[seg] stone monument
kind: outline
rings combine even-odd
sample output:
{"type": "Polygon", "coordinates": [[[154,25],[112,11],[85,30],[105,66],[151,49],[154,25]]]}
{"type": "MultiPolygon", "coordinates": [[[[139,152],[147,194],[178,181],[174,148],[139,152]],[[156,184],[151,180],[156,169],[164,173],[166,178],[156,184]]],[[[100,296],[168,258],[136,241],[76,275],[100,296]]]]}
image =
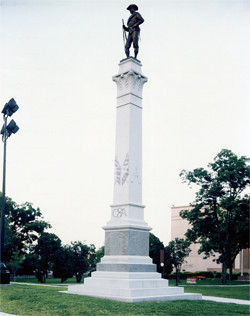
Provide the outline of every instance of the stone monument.
{"type": "Polygon", "coordinates": [[[117,102],[116,135],[114,174],[114,196],[111,208],[111,218],[103,228],[105,232],[105,255],[97,266],[97,271],[93,272],[91,277],[84,280],[84,285],[73,285],[68,287],[68,293],[98,297],[129,302],[188,299],[193,300],[201,299],[201,294],[184,294],[184,289],[180,287],[168,287],[168,280],[162,279],[160,274],[156,272],[156,267],[149,256],[149,234],[150,228],[144,219],[144,206],[142,202],[142,93],[143,85],[148,81],[141,71],[141,64],[137,59],[130,57],[121,61],[119,65],[119,73],[112,78],[117,86],[117,102]]]}

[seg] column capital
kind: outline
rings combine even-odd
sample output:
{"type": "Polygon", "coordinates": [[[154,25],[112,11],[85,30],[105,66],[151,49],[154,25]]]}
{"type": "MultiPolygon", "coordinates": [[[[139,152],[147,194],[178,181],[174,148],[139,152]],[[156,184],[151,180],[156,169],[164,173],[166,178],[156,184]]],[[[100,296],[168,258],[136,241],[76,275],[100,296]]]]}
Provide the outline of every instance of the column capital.
{"type": "Polygon", "coordinates": [[[148,81],[147,77],[146,77],[141,74],[139,74],[132,70],[128,71],[130,72],[119,74],[117,75],[112,77],[112,79],[117,85],[117,96],[118,98],[130,93],[140,98],[142,98],[142,89],[144,84],[148,81]]]}

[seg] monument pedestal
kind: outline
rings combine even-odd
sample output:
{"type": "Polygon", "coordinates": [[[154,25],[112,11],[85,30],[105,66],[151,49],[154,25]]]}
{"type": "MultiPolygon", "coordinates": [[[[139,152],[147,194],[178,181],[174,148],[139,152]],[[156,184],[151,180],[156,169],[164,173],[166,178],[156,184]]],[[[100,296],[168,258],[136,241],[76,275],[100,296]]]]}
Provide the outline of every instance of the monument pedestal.
{"type": "Polygon", "coordinates": [[[97,271],[92,273],[92,277],[84,279],[84,285],[79,285],[69,286],[68,293],[103,298],[120,301],[129,302],[154,301],[183,300],[198,300],[202,298],[201,294],[189,293],[184,293],[184,288],[180,287],[168,287],[168,280],[161,279],[161,275],[159,273],[145,272],[147,273],[139,272],[106,272],[97,271]]]}
{"type": "Polygon", "coordinates": [[[142,92],[143,86],[147,79],[141,72],[141,63],[133,57],[120,61],[118,74],[112,78],[117,83],[117,104],[115,162],[114,187],[114,200],[111,206],[111,219],[103,228],[105,232],[105,255],[97,265],[97,271],[92,273],[92,277],[84,279],[84,285],[73,285],[68,287],[68,293],[92,296],[129,302],[188,299],[201,299],[201,294],[184,294],[184,289],[180,287],[169,287],[167,280],[161,279],[161,275],[156,272],[156,267],[149,256],[149,233],[151,229],[144,220],[144,206],[142,202],[142,92]]]}

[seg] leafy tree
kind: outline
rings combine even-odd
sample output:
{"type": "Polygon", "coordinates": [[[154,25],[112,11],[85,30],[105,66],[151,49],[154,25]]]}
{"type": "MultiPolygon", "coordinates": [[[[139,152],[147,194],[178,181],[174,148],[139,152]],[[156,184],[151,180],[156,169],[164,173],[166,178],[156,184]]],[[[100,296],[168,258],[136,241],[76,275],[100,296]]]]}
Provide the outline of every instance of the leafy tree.
{"type": "Polygon", "coordinates": [[[10,268],[10,272],[14,275],[14,279],[15,279],[17,272],[22,266],[22,264],[24,260],[24,255],[21,255],[19,251],[15,251],[12,255],[11,259],[8,263],[7,266],[9,270],[10,268]]]}
{"type": "Polygon", "coordinates": [[[249,195],[243,195],[245,189],[249,187],[250,181],[250,172],[249,159],[244,156],[239,158],[230,150],[224,149],[214,158],[214,162],[208,164],[209,171],[202,168],[198,168],[191,171],[182,170],[181,175],[183,182],[188,182],[188,186],[193,183],[199,186],[200,188],[196,195],[195,201],[192,205],[193,207],[190,211],[186,210],[181,212],[182,218],[187,219],[192,226],[187,232],[186,235],[190,241],[195,242],[200,244],[199,253],[204,253],[206,257],[218,253],[219,255],[217,262],[222,264],[222,282],[226,284],[226,272],[229,267],[231,276],[233,263],[237,255],[242,249],[249,248],[249,195]]]}
{"type": "MultiPolygon", "coordinates": [[[[20,254],[24,254],[45,229],[52,227],[47,222],[43,220],[42,214],[39,208],[35,209],[31,203],[27,202],[23,204],[19,205],[10,199],[11,198],[6,197],[5,213],[6,217],[5,224],[5,250],[4,256],[6,262],[10,261],[13,253],[18,251],[20,254]]],[[[2,193],[0,193],[0,210],[2,205],[2,193]]]]}
{"type": "Polygon", "coordinates": [[[41,283],[45,283],[46,277],[48,277],[48,271],[52,269],[56,254],[60,250],[61,246],[61,241],[56,235],[51,233],[43,232],[39,238],[37,244],[34,248],[34,252],[37,256],[37,265],[36,274],[37,278],[41,283]]]}
{"type": "Polygon", "coordinates": [[[165,256],[166,258],[165,265],[168,270],[167,272],[173,269],[170,268],[174,266],[176,271],[176,275],[178,276],[178,272],[181,270],[181,266],[183,263],[185,259],[189,254],[191,251],[190,247],[189,249],[190,243],[188,240],[184,240],[183,238],[175,238],[175,240],[170,241],[168,245],[168,246],[165,247],[165,256]]]}
{"type": "Polygon", "coordinates": [[[93,245],[89,246],[78,241],[79,242],[72,242],[70,246],[70,248],[73,254],[72,263],[73,261],[73,273],[75,274],[77,283],[80,283],[83,275],[85,272],[90,271],[93,265],[94,259],[95,261],[94,254],[95,248],[93,245]]]}
{"type": "Polygon", "coordinates": [[[164,245],[160,240],[159,238],[154,235],[155,234],[150,233],[149,238],[149,255],[151,259],[152,257],[153,263],[157,265],[157,271],[160,272],[161,272],[162,269],[160,265],[160,250],[163,249],[164,249],[164,245]]]}
{"type": "Polygon", "coordinates": [[[96,252],[96,264],[100,262],[102,257],[104,256],[105,249],[104,246],[100,247],[96,252]]]}
{"type": "Polygon", "coordinates": [[[59,249],[55,254],[53,270],[54,277],[60,277],[63,283],[67,278],[72,277],[75,273],[76,279],[78,283],[80,282],[84,273],[88,271],[91,273],[96,267],[96,255],[95,246],[91,244],[90,246],[84,244],[80,242],[72,242],[71,245],[67,245],[59,249]]]}
{"type": "Polygon", "coordinates": [[[57,250],[54,257],[53,272],[53,276],[56,278],[61,278],[61,284],[69,278],[73,277],[74,272],[73,261],[73,253],[70,247],[66,245],[62,247],[57,250]]]}
{"type": "Polygon", "coordinates": [[[170,247],[166,246],[164,249],[164,258],[165,272],[167,275],[171,274],[171,273],[173,270],[173,264],[171,255],[171,251],[170,247]]]}
{"type": "Polygon", "coordinates": [[[22,263],[22,267],[19,269],[19,273],[22,275],[33,275],[35,273],[37,266],[37,255],[33,253],[27,253],[24,255],[24,259],[22,263]]]}
{"type": "Polygon", "coordinates": [[[90,244],[89,249],[88,259],[89,265],[89,271],[91,272],[96,270],[96,264],[97,258],[95,245],[94,244],[90,244]]]}

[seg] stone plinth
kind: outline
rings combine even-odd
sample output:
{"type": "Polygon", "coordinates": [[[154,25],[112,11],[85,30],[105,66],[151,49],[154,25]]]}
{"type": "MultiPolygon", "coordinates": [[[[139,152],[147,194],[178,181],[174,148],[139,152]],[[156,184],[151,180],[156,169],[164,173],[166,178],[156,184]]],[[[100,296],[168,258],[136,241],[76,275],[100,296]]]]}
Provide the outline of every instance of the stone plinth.
{"type": "Polygon", "coordinates": [[[144,206],[142,202],[142,92],[143,86],[147,79],[141,72],[141,63],[133,57],[120,61],[118,74],[112,78],[117,86],[116,143],[115,148],[114,175],[114,195],[110,219],[104,227],[105,233],[105,255],[97,266],[97,271],[92,274],[91,278],[84,279],[84,285],[69,286],[68,293],[92,296],[128,302],[188,299],[201,299],[201,294],[184,294],[184,289],[180,287],[169,287],[167,280],[161,279],[161,275],[156,272],[156,267],[149,256],[149,234],[150,228],[144,219],[144,206]]]}
{"type": "Polygon", "coordinates": [[[91,278],[87,278],[84,285],[79,285],[69,286],[69,293],[74,294],[91,296],[127,302],[156,301],[181,300],[200,300],[202,295],[193,293],[192,294],[184,293],[184,289],[180,287],[168,287],[168,281],[161,278],[160,274],[149,272],[145,273],[139,272],[138,273],[134,272],[105,272],[97,271],[93,273],[91,278]]]}

